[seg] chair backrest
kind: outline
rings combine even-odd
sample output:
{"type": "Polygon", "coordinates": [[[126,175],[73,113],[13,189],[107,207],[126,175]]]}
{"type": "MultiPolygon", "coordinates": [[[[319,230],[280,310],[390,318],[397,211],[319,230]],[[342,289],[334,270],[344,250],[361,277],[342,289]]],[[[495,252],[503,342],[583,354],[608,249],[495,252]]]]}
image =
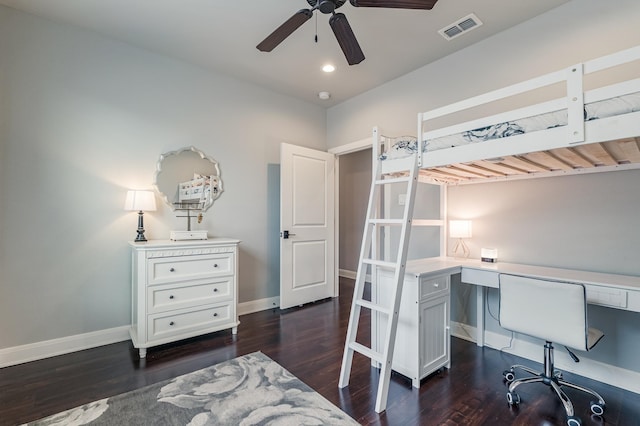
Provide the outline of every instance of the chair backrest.
{"type": "Polygon", "coordinates": [[[512,331],[525,334],[558,344],[581,350],[587,350],[587,341],[588,331],[586,293],[585,288],[582,284],[552,281],[506,274],[499,274],[500,297],[499,322],[502,327],[512,331]]]}

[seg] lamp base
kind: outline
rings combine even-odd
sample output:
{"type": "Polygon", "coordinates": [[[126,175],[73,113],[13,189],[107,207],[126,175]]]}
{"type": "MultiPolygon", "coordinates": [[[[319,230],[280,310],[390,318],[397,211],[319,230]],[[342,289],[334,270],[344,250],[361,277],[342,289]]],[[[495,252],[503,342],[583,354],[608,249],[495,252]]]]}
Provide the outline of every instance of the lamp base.
{"type": "Polygon", "coordinates": [[[468,258],[470,254],[470,252],[468,248],[464,242],[461,238],[459,238],[453,250],[454,257],[457,258],[468,258]]]}
{"type": "Polygon", "coordinates": [[[139,230],[134,242],[146,242],[147,240],[144,235],[144,230],[143,230],[140,232],[139,230]]]}
{"type": "Polygon", "coordinates": [[[143,211],[139,211],[138,216],[138,223],[137,234],[136,238],[133,242],[146,242],[147,240],[144,235],[145,231],[143,225],[143,211]]]}

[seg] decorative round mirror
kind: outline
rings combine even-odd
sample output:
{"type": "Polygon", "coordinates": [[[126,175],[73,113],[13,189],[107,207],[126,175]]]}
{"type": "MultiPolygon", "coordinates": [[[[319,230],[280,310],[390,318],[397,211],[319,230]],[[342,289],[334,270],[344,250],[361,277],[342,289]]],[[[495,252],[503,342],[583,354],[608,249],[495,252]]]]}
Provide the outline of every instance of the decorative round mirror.
{"type": "Polygon", "coordinates": [[[154,185],[166,203],[174,210],[193,210],[202,212],[206,211],[221,194],[223,190],[219,166],[215,160],[196,148],[192,146],[160,155],[158,162],[154,185]]]}

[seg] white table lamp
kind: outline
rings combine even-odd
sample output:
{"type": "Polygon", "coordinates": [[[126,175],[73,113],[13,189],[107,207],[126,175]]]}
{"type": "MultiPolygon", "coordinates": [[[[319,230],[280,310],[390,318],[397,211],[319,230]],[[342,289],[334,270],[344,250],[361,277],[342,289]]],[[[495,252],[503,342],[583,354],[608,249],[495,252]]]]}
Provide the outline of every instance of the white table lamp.
{"type": "Polygon", "coordinates": [[[449,223],[449,233],[451,238],[457,238],[457,241],[453,251],[454,257],[462,257],[466,258],[469,256],[470,252],[463,239],[472,237],[472,222],[469,220],[450,220],[449,223]]]}
{"type": "Polygon", "coordinates": [[[143,242],[147,241],[144,235],[143,217],[144,211],[156,211],[155,195],[153,191],[145,190],[131,190],[127,192],[124,206],[124,210],[129,211],[138,211],[138,221],[137,236],[134,242],[143,242]]]}

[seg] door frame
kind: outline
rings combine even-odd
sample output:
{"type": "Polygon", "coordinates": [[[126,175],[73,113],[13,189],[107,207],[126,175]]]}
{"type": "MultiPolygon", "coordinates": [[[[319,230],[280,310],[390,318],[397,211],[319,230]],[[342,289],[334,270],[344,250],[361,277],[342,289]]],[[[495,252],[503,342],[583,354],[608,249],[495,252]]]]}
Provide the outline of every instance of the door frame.
{"type": "MultiPolygon", "coordinates": [[[[339,235],[339,214],[340,210],[339,197],[340,160],[340,156],[368,149],[372,149],[372,138],[370,135],[369,137],[328,149],[328,152],[334,154],[336,159],[335,168],[336,177],[335,180],[335,204],[334,202],[335,209],[334,213],[335,217],[335,257],[335,286],[334,297],[339,296],[339,248],[340,244],[339,235]]],[[[367,192],[370,188],[366,188],[367,192]]]]}

